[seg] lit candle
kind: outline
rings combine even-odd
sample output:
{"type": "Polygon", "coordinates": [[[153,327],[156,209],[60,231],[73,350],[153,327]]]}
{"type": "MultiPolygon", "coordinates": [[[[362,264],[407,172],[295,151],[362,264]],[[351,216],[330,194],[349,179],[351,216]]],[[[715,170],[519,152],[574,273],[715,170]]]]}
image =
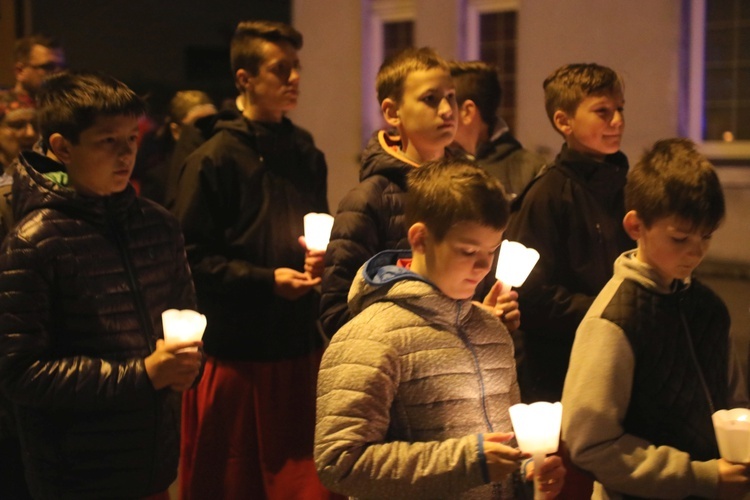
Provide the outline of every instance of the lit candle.
{"type": "Polygon", "coordinates": [[[535,402],[530,405],[522,404],[517,404],[510,407],[509,411],[515,435],[521,451],[533,455],[535,473],[534,496],[536,500],[544,497],[539,488],[537,473],[547,454],[554,453],[558,450],[559,439],[561,426],[562,406],[560,402],[553,403],[545,402],[535,402]]]}
{"type": "Polygon", "coordinates": [[[327,248],[334,219],[331,215],[324,213],[309,213],[304,216],[304,229],[306,245],[308,250],[317,251],[323,251],[327,248]]]}
{"type": "MultiPolygon", "coordinates": [[[[166,344],[171,344],[201,340],[207,324],[205,316],[195,311],[186,309],[186,310],[169,309],[162,313],[162,318],[164,338],[166,344]]],[[[190,348],[190,350],[197,350],[197,348],[190,348]]]]}
{"type": "Polygon", "coordinates": [[[511,287],[518,287],[522,285],[540,258],[540,254],[536,250],[529,248],[518,242],[504,240],[501,245],[496,273],[496,278],[503,284],[501,294],[510,291],[511,287]]]}
{"type": "Polygon", "coordinates": [[[729,410],[719,410],[712,415],[713,424],[721,457],[730,462],[737,463],[750,463],[750,410],[743,408],[737,408],[729,410]]]}

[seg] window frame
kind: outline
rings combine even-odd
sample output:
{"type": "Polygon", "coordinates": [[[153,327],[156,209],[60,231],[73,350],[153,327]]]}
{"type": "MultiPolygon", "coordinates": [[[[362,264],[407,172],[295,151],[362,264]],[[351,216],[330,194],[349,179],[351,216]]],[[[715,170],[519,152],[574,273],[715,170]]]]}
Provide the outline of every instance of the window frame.
{"type": "Polygon", "coordinates": [[[384,57],[383,44],[383,32],[385,23],[411,21],[416,26],[417,10],[415,0],[369,0],[363,11],[363,19],[365,38],[362,45],[362,59],[364,63],[362,67],[362,125],[362,142],[363,146],[367,143],[373,132],[384,126],[381,110],[376,98],[374,85],[376,76],[384,57]]]}
{"type": "Polygon", "coordinates": [[[480,52],[479,48],[480,44],[480,16],[483,14],[513,11],[520,13],[520,0],[466,0],[466,40],[464,57],[468,60],[479,60],[480,52]]]}
{"type": "Polygon", "coordinates": [[[683,116],[687,117],[687,127],[683,132],[698,145],[703,153],[710,159],[729,162],[742,159],[743,164],[750,161],[750,140],[739,140],[731,142],[713,140],[705,141],[702,136],[702,126],[704,118],[705,72],[705,50],[706,0],[687,0],[682,4],[689,11],[686,17],[687,27],[687,46],[688,56],[687,67],[686,111],[683,116]]]}
{"type": "MultiPolygon", "coordinates": [[[[520,16],[520,0],[465,0],[465,35],[464,60],[480,60],[480,36],[481,16],[485,14],[495,14],[509,12],[515,12],[517,20],[520,16]]],[[[514,88],[515,102],[512,108],[514,120],[507,116],[502,117],[508,119],[508,125],[512,127],[518,127],[518,67],[520,60],[518,56],[518,22],[516,28],[516,65],[514,77],[516,84],[514,88]]],[[[501,103],[501,111],[505,104],[505,98],[501,103]]]]}

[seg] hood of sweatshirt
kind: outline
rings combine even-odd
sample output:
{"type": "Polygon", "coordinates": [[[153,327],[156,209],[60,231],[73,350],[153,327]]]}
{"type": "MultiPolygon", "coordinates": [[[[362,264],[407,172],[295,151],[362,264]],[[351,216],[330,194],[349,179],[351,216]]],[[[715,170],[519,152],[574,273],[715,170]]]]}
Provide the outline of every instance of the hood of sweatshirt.
{"type": "Polygon", "coordinates": [[[387,250],[375,255],[364,264],[357,273],[349,293],[349,306],[355,316],[375,302],[393,302],[407,309],[415,311],[421,317],[430,318],[430,322],[454,325],[464,321],[472,308],[472,299],[454,300],[443,294],[437,287],[424,277],[398,265],[398,260],[411,258],[411,251],[387,250]]]}
{"type": "Polygon", "coordinates": [[[631,250],[620,255],[614,263],[614,275],[619,278],[627,279],[635,282],[647,289],[660,294],[668,294],[680,292],[690,286],[691,280],[690,278],[683,280],[674,279],[668,286],[662,285],[661,279],[657,272],[648,264],[638,259],[636,255],[638,250],[631,250]]]}

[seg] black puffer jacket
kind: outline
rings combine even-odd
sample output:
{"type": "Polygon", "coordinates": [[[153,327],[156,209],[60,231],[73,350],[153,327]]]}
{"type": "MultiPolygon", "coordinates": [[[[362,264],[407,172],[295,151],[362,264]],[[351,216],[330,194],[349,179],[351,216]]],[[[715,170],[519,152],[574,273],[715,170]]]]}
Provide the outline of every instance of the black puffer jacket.
{"type": "Polygon", "coordinates": [[[25,153],[13,186],[14,209],[19,222],[3,243],[0,265],[0,385],[15,405],[28,482],[35,498],[137,498],[165,490],[176,476],[179,447],[179,395],[169,390],[155,391],[145,370],[144,360],[154,349],[156,340],[162,336],[161,311],[170,308],[195,308],[194,291],[177,221],[154,203],[136,197],[132,187],[113,196],[89,198],[56,184],[42,174],[63,167],[35,153],[25,153]]]}
{"type": "Polygon", "coordinates": [[[204,339],[206,353],[219,358],[249,361],[271,361],[304,355],[322,346],[322,339],[317,326],[319,295],[313,291],[292,302],[273,294],[275,268],[291,268],[303,272],[305,253],[297,238],[304,233],[303,218],[307,212],[327,212],[327,168],[323,153],[315,147],[312,136],[285,118],[280,124],[263,124],[240,118],[217,121],[213,136],[188,156],[179,181],[179,189],[173,210],[183,228],[187,250],[194,276],[200,310],[207,316],[208,324],[204,339]]]}
{"type": "Polygon", "coordinates": [[[519,375],[522,395],[526,399],[558,400],[561,393],[575,331],[596,296],[612,275],[614,262],[621,253],[636,246],[623,230],[624,204],[623,192],[628,168],[627,158],[621,152],[607,156],[602,163],[564,146],[554,164],[532,182],[513,205],[513,210],[505,238],[520,242],[539,251],[541,257],[525,283],[518,289],[526,356],[519,375]]]}
{"type": "Polygon", "coordinates": [[[381,251],[392,249],[410,249],[404,224],[404,208],[407,174],[413,167],[387,151],[399,145],[398,138],[393,138],[380,130],[369,142],[362,155],[362,168],[360,174],[360,183],[341,200],[335,219],[326,256],[326,266],[322,283],[321,308],[321,320],[325,334],[330,338],[352,317],[347,305],[348,294],[357,270],[370,258],[381,251]]]}

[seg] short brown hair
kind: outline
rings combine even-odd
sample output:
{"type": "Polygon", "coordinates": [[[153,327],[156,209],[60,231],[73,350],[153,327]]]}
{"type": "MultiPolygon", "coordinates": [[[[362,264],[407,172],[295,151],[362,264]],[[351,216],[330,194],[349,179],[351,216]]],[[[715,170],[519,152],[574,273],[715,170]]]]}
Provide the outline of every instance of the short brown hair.
{"type": "Polygon", "coordinates": [[[31,52],[35,45],[39,45],[52,50],[58,50],[63,48],[57,39],[39,34],[28,36],[16,40],[14,48],[14,59],[16,63],[27,64],[29,63],[31,52]]]}
{"type": "Polygon", "coordinates": [[[424,223],[437,240],[441,241],[452,227],[461,222],[475,222],[481,225],[501,230],[506,227],[510,215],[509,205],[501,182],[474,162],[464,159],[444,159],[427,162],[409,173],[407,178],[408,186],[406,198],[405,217],[407,229],[417,222],[424,223]]]}
{"type": "Polygon", "coordinates": [[[447,62],[439,56],[434,49],[427,47],[420,48],[408,48],[395,54],[384,61],[380,67],[376,77],[376,87],[378,102],[382,103],[388,97],[399,103],[403,95],[403,88],[405,80],[411,72],[419,70],[429,70],[435,68],[441,68],[448,72],[450,71],[447,62]]]}
{"type": "Polygon", "coordinates": [[[545,106],[548,117],[554,126],[554,115],[557,110],[561,110],[569,115],[573,115],[579,105],[586,97],[604,95],[624,95],[624,84],[620,75],[610,68],[593,63],[580,63],[562,66],[556,70],[544,80],[543,86],[545,94],[545,106]]]}
{"type": "Polygon", "coordinates": [[[207,104],[213,104],[212,99],[205,92],[198,90],[183,90],[175,93],[169,104],[168,117],[168,121],[174,123],[181,124],[191,110],[197,106],[207,104]]]}
{"type": "Polygon", "coordinates": [[[694,143],[690,139],[675,138],[657,141],[628,173],[625,191],[625,203],[627,211],[634,210],[648,228],[658,219],[675,216],[691,223],[694,228],[703,228],[713,231],[721,224],[725,215],[725,201],[721,185],[715,170],[705,156],[698,152],[694,143]]]}
{"type": "Polygon", "coordinates": [[[287,42],[295,49],[300,50],[303,44],[303,37],[298,31],[285,23],[261,20],[263,21],[243,21],[238,24],[230,44],[230,57],[233,76],[240,69],[244,69],[253,75],[257,75],[264,58],[263,45],[264,41],[276,43],[287,42]]]}
{"type": "Polygon", "coordinates": [[[493,133],[498,120],[497,113],[500,106],[502,94],[497,67],[481,61],[472,61],[466,62],[452,61],[449,65],[452,78],[456,87],[456,98],[459,106],[467,100],[473,101],[476,105],[483,122],[488,126],[489,134],[493,133]]]}

